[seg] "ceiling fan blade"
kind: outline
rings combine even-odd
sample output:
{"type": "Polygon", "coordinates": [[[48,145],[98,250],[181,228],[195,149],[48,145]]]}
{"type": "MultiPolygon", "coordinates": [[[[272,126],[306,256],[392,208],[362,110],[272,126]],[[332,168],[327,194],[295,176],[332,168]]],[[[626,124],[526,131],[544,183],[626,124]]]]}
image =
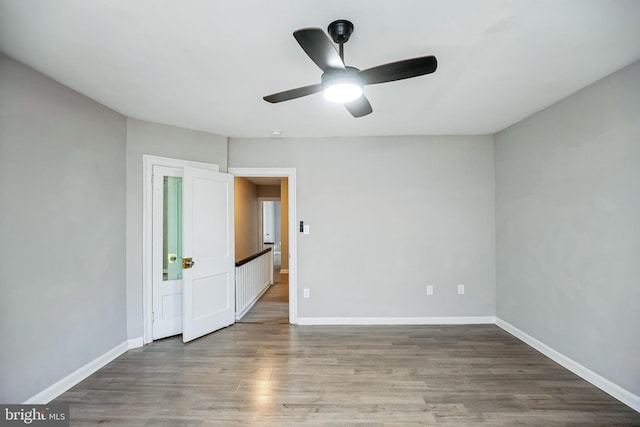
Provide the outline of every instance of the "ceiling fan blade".
{"type": "Polygon", "coordinates": [[[339,69],[345,69],[343,61],[331,41],[321,28],[307,28],[295,31],[293,35],[301,47],[314,62],[324,71],[339,69]]]}
{"type": "Polygon", "coordinates": [[[302,97],[316,93],[322,90],[322,84],[316,84],[308,86],[301,87],[285,91],[263,97],[264,100],[271,103],[277,103],[302,97]]]}
{"type": "Polygon", "coordinates": [[[435,56],[424,56],[385,64],[360,71],[359,75],[362,80],[363,84],[375,84],[393,81],[410,78],[432,73],[437,69],[437,61],[435,56]]]}
{"type": "Polygon", "coordinates": [[[347,110],[356,118],[364,116],[369,114],[373,111],[371,106],[367,98],[363,95],[353,101],[344,104],[347,110]]]}

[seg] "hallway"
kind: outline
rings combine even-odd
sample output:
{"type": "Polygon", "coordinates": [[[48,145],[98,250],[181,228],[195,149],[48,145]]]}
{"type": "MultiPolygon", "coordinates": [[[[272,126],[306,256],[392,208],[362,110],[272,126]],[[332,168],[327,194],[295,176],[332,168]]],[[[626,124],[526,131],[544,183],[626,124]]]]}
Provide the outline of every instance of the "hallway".
{"type": "Polygon", "coordinates": [[[274,283],[244,317],[236,323],[273,324],[288,324],[289,320],[288,316],[289,310],[288,285],[288,275],[281,275],[278,271],[274,271],[274,283]]]}

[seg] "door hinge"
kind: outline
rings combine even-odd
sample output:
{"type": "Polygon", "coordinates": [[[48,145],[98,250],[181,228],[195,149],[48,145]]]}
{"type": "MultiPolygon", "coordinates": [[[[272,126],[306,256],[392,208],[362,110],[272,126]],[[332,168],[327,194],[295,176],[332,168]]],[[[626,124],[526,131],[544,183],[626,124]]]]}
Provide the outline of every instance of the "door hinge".
{"type": "Polygon", "coordinates": [[[152,310],[152,322],[156,321],[155,320],[155,314],[152,310]]]}

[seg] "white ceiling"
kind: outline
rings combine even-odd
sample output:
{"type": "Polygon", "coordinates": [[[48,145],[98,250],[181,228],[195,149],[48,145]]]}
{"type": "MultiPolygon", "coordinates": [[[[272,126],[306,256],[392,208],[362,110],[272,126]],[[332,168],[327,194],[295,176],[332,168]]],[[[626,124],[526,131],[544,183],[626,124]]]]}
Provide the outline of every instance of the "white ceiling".
{"type": "Polygon", "coordinates": [[[283,178],[277,177],[243,177],[246,179],[259,186],[278,186],[278,188],[281,184],[281,179],[283,178]]]}
{"type": "Polygon", "coordinates": [[[640,58],[640,0],[339,0],[243,0],[0,0],[0,48],[3,52],[126,116],[236,137],[271,137],[271,129],[281,129],[284,136],[490,134],[502,129],[640,58]],[[341,105],[331,104],[318,94],[278,104],[263,102],[263,95],[319,82],[321,72],[292,38],[292,32],[302,27],[325,27],[334,19],[350,19],[356,30],[345,48],[346,63],[362,69],[402,59],[433,54],[439,59],[439,69],[431,75],[364,88],[375,112],[355,120],[341,105]]]}

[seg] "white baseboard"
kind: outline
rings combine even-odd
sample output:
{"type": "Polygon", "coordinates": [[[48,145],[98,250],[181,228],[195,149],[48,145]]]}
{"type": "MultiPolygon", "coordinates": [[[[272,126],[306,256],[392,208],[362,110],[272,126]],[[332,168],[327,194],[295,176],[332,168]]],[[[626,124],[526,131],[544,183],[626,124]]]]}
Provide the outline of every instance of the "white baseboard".
{"type": "Polygon", "coordinates": [[[137,337],[139,338],[130,339],[127,341],[128,347],[128,349],[133,349],[142,347],[144,344],[143,337],[137,337]]]}
{"type": "Polygon", "coordinates": [[[623,388],[594,372],[577,362],[522,331],[500,318],[496,318],[496,325],[540,352],[562,366],[589,382],[640,413],[640,397],[623,388]]]}
{"type": "Polygon", "coordinates": [[[318,318],[304,317],[298,317],[297,322],[298,325],[452,325],[475,324],[495,324],[495,316],[471,316],[469,317],[322,317],[318,318]]]}
{"type": "Polygon", "coordinates": [[[73,372],[24,402],[24,404],[46,404],[88,377],[130,349],[141,347],[143,344],[143,337],[128,340],[116,346],[85,365],[79,368],[73,372]]]}

